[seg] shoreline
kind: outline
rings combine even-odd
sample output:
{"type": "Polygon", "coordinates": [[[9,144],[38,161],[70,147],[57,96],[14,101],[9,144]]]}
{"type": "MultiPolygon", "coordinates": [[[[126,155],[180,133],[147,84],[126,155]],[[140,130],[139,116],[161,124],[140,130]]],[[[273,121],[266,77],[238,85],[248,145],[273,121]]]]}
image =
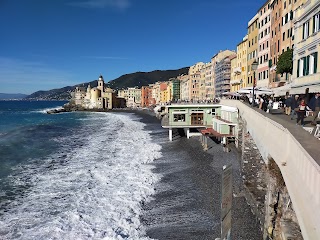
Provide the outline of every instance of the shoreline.
{"type": "Polygon", "coordinates": [[[223,152],[222,146],[212,141],[208,143],[209,151],[204,151],[198,138],[195,137],[188,139],[181,132],[175,131],[173,141],[169,143],[168,136],[168,132],[161,127],[161,122],[151,110],[116,110],[110,112],[123,112],[132,113],[142,118],[140,121],[146,124],[146,130],[156,130],[157,134],[152,134],[152,138],[155,142],[160,141],[162,148],[162,157],[155,160],[152,164],[155,168],[153,173],[162,175],[161,179],[155,186],[155,193],[152,197],[152,200],[143,204],[143,213],[140,220],[147,229],[147,236],[156,239],[214,239],[220,237],[220,227],[221,177],[223,165],[232,164],[233,170],[233,195],[234,193],[232,212],[232,238],[248,240],[262,239],[262,234],[259,223],[245,197],[243,181],[241,175],[241,169],[240,162],[241,154],[235,147],[228,153],[223,152]]]}

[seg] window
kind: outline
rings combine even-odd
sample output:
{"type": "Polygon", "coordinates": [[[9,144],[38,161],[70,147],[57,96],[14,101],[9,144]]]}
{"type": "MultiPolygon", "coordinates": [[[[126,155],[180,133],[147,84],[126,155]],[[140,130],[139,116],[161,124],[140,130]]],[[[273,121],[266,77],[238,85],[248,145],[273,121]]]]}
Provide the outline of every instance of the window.
{"type": "Polygon", "coordinates": [[[307,21],[307,22],[303,24],[303,37],[301,38],[306,39],[309,35],[309,21],[307,21]]]}
{"type": "Polygon", "coordinates": [[[316,14],[313,18],[313,33],[320,31],[320,13],[316,14]]]}
{"type": "Polygon", "coordinates": [[[309,74],[312,74],[317,73],[317,63],[318,53],[316,52],[312,54],[308,57],[310,57],[310,62],[309,67],[308,71],[309,69],[309,74]]]}
{"type": "Polygon", "coordinates": [[[185,122],[185,114],[173,114],[173,121],[176,122],[185,122]]]}
{"type": "Polygon", "coordinates": [[[283,42],[285,39],[285,32],[283,32],[283,42]]]}
{"type": "Polygon", "coordinates": [[[284,3],[284,9],[286,9],[286,0],[284,3]]]}

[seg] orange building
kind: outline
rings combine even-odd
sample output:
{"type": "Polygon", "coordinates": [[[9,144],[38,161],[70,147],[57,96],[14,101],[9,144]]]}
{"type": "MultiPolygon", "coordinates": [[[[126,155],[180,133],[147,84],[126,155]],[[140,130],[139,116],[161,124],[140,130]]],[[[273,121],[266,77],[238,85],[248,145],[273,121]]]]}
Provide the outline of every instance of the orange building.
{"type": "Polygon", "coordinates": [[[270,87],[276,87],[280,86],[280,78],[279,74],[276,73],[276,66],[278,59],[278,58],[281,53],[282,28],[281,30],[282,22],[282,0],[273,0],[270,6],[272,10],[271,13],[271,31],[270,50],[270,54],[271,58],[269,61],[270,72],[269,77],[270,87]]]}
{"type": "Polygon", "coordinates": [[[151,106],[155,104],[155,100],[152,96],[152,88],[148,87],[149,86],[145,86],[141,88],[141,107],[147,107],[151,106]]]}

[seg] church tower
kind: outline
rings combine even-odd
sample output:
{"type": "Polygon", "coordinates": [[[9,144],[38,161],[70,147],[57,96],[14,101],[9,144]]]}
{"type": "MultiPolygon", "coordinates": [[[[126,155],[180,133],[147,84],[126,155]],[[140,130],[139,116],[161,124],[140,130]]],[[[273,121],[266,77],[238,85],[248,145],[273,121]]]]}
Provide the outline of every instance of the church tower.
{"type": "Polygon", "coordinates": [[[100,93],[104,92],[104,80],[102,75],[100,74],[98,81],[98,85],[97,88],[102,92],[100,93]]]}

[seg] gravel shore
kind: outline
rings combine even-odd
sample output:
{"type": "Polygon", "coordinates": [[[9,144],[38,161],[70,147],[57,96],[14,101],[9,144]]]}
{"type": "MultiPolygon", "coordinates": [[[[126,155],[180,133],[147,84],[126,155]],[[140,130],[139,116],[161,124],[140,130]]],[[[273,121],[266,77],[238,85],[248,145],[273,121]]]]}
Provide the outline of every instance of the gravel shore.
{"type": "Polygon", "coordinates": [[[241,240],[262,240],[262,235],[259,224],[252,212],[244,197],[243,190],[243,185],[240,174],[239,155],[237,149],[232,149],[230,153],[223,152],[222,146],[212,141],[209,141],[209,150],[204,152],[198,137],[187,139],[181,131],[174,131],[173,136],[173,141],[169,143],[168,136],[168,130],[162,128],[159,120],[148,110],[129,111],[141,117],[141,121],[146,123],[146,130],[150,131],[154,141],[162,146],[162,157],[152,163],[155,167],[154,172],[160,175],[161,179],[155,187],[156,193],[151,201],[143,204],[144,211],[141,219],[147,230],[147,234],[150,238],[162,240],[177,239],[185,240],[190,239],[198,240],[213,239],[220,237],[220,229],[221,175],[223,165],[232,164],[233,170],[233,189],[234,195],[232,213],[232,239],[241,240]]]}

